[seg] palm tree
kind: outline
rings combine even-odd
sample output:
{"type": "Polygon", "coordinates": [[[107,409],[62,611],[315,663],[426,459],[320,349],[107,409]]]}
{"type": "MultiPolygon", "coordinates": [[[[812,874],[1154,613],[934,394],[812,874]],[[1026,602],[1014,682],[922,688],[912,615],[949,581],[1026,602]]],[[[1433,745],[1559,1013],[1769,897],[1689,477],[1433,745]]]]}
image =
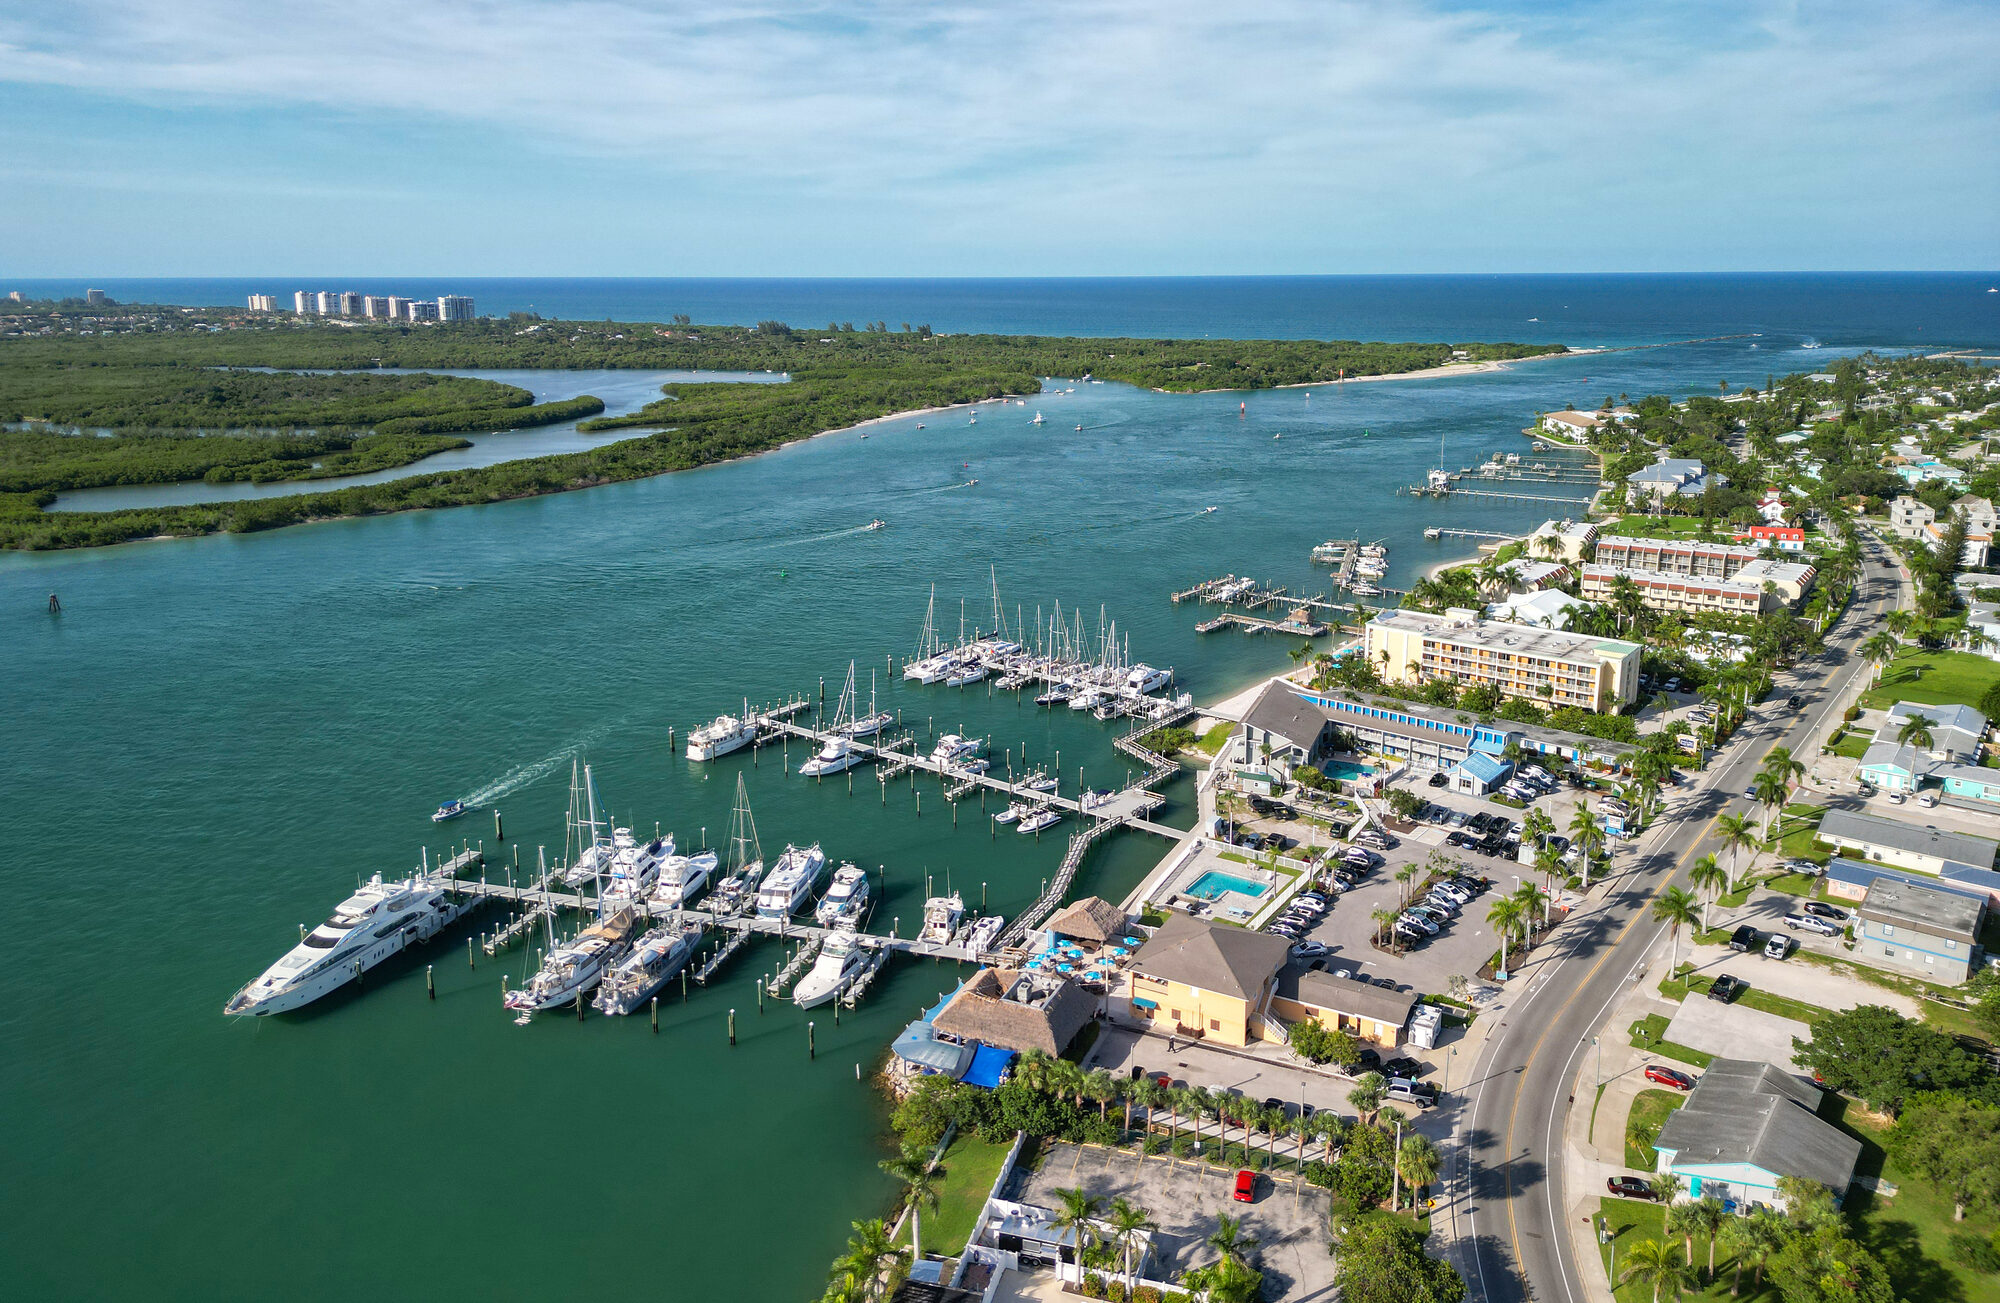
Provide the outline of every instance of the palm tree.
{"type": "Polygon", "coordinates": [[[1689,871],[1690,882],[1695,889],[1701,893],[1701,925],[1704,932],[1710,929],[1708,910],[1713,900],[1721,895],[1727,881],[1727,875],[1713,855],[1704,855],[1695,861],[1689,871]]]}
{"type": "Polygon", "coordinates": [[[1523,844],[1538,844],[1546,837],[1555,831],[1554,821],[1538,806],[1527,811],[1523,818],[1523,827],[1522,838],[1523,844]]]}
{"type": "Polygon", "coordinates": [[[1386,1097],[1386,1079],[1379,1073],[1371,1071],[1362,1074],[1347,1097],[1348,1101],[1357,1111],[1364,1123],[1371,1122],[1382,1107],[1386,1097]]]}
{"type": "MultiPolygon", "coordinates": [[[[1108,1071],[1100,1068],[1085,1073],[1083,1085],[1084,1093],[1091,1099],[1100,1104],[1100,1120],[1108,1119],[1108,1103],[1120,1097],[1123,1083],[1108,1071]]],[[[1129,1108],[1127,1122],[1129,1129],[1129,1108]]]]}
{"type": "Polygon", "coordinates": [[[1597,818],[1586,805],[1579,803],[1572,815],[1567,831],[1573,845],[1580,849],[1582,876],[1585,889],[1589,887],[1589,877],[1592,860],[1602,845],[1604,838],[1602,827],[1597,818]]]}
{"type": "Polygon", "coordinates": [[[1680,1206],[1676,1210],[1681,1216],[1683,1229],[1688,1235],[1688,1254],[1691,1263],[1693,1233],[1699,1232],[1708,1238],[1708,1258],[1706,1278],[1712,1284],[1715,1277],[1716,1238],[1724,1223],[1734,1220],[1725,1210],[1720,1200],[1711,1196],[1680,1206]]]}
{"type": "Polygon", "coordinates": [[[901,1251],[890,1239],[888,1228],[881,1218],[851,1222],[854,1233],[849,1240],[846,1253],[834,1263],[830,1276],[835,1288],[829,1290],[829,1296],[839,1289],[839,1297],[866,1301],[879,1292],[884,1265],[900,1257],[901,1251]]]}
{"type": "Polygon", "coordinates": [[[1510,940],[1520,927],[1522,919],[1522,908],[1519,901],[1510,897],[1503,897],[1495,902],[1487,912],[1486,921],[1493,926],[1500,939],[1501,949],[1501,972],[1508,971],[1508,949],[1510,940]]]}
{"type": "Polygon", "coordinates": [[[1665,1206],[1671,1206],[1684,1188],[1684,1179],[1676,1174],[1669,1173],[1657,1176],[1649,1183],[1654,1200],[1665,1206]]]}
{"type": "Polygon", "coordinates": [[[1054,1192],[1062,1206],[1055,1211],[1052,1226],[1057,1231],[1070,1231],[1074,1235],[1080,1262],[1086,1248],[1098,1242],[1096,1219],[1103,1203],[1102,1198],[1088,1193],[1080,1187],[1058,1188],[1054,1192]]]}
{"type": "Polygon", "coordinates": [[[1803,779],[1807,771],[1806,766],[1795,758],[1789,748],[1781,746],[1773,748],[1764,761],[1760,772],[1774,775],[1787,784],[1803,779]]]}
{"type": "Polygon", "coordinates": [[[1732,1296],[1738,1292],[1742,1267],[1749,1264],[1753,1269],[1753,1288],[1760,1289],[1765,1268],[1769,1261],[1786,1243],[1794,1229],[1781,1214],[1765,1209],[1748,1216],[1731,1219],[1725,1230],[1736,1258],[1736,1279],[1732,1286],[1732,1296]]]}
{"type": "Polygon", "coordinates": [[[1717,819],[1716,829],[1718,838],[1730,855],[1729,891],[1733,893],[1736,887],[1737,872],[1741,867],[1741,854],[1747,850],[1753,856],[1760,837],[1748,815],[1726,814],[1717,819]]]}
{"type": "Polygon", "coordinates": [[[1248,1265],[1248,1255],[1258,1247],[1260,1241],[1243,1231],[1243,1219],[1220,1212],[1217,1217],[1217,1229],[1207,1237],[1206,1244],[1224,1258],[1242,1265],[1248,1265]]]}
{"type": "Polygon", "coordinates": [[[1375,939],[1379,944],[1389,935],[1391,926],[1398,916],[1398,910],[1388,907],[1379,907],[1371,911],[1370,918],[1376,924],[1375,939]]]}
{"type": "Polygon", "coordinates": [[[1753,784],[1752,788],[1760,805],[1765,809],[1764,839],[1768,841],[1771,837],[1776,818],[1790,796],[1790,789],[1784,779],[1770,772],[1760,772],[1753,784]]]}
{"type": "Polygon", "coordinates": [[[1399,885],[1399,903],[1406,903],[1410,894],[1413,889],[1411,885],[1423,870],[1419,865],[1412,863],[1405,865],[1394,874],[1394,879],[1399,885]]]}
{"type": "Polygon", "coordinates": [[[1150,1219],[1146,1211],[1121,1195],[1115,1198],[1110,1206],[1108,1219],[1114,1242],[1119,1243],[1126,1281],[1126,1294],[1131,1295],[1136,1267],[1133,1253],[1141,1233],[1158,1229],[1157,1223],[1150,1219]]]}
{"type": "Polygon", "coordinates": [[[1658,1303],[1663,1288],[1670,1299],[1678,1299],[1690,1283],[1679,1245],[1655,1240],[1643,1240],[1627,1249],[1620,1275],[1620,1283],[1635,1281],[1651,1286],[1653,1303],[1658,1303]]]}
{"type": "Polygon", "coordinates": [[[1511,896],[1520,905],[1526,931],[1532,941],[1534,915],[1538,907],[1542,912],[1544,929],[1548,924],[1548,911],[1551,905],[1550,897],[1532,882],[1523,881],[1511,896]]]}
{"type": "Polygon", "coordinates": [[[1933,729],[1937,721],[1921,714],[1915,714],[1908,717],[1899,730],[1897,736],[1899,743],[1922,749],[1930,749],[1935,743],[1933,729]]]}
{"type": "Polygon", "coordinates": [[[911,1248],[913,1261],[921,1261],[920,1222],[921,1209],[927,1207],[935,1212],[939,1204],[938,1177],[924,1152],[906,1149],[899,1157],[880,1161],[879,1168],[904,1184],[903,1198],[910,1212],[912,1233],[911,1248]]]}
{"type": "Polygon", "coordinates": [[[1063,1058],[1054,1058],[1047,1067],[1046,1087],[1052,1093],[1069,1099],[1072,1103],[1081,1108],[1086,1086],[1084,1071],[1075,1063],[1063,1058]]]}
{"type": "Polygon", "coordinates": [[[1267,1151],[1269,1155],[1271,1168],[1275,1169],[1276,1151],[1276,1144],[1280,1135],[1289,1134],[1292,1122],[1291,1116],[1284,1108],[1275,1106],[1261,1110],[1258,1126],[1267,1133],[1267,1151]]]}
{"type": "Polygon", "coordinates": [[[1441,1158],[1433,1142],[1424,1134],[1412,1132],[1406,1136],[1395,1157],[1395,1168],[1402,1182],[1411,1191],[1412,1207],[1416,1206],[1416,1190],[1429,1185],[1436,1180],[1441,1169],[1441,1158]]]}
{"type": "Polygon", "coordinates": [[[1022,1052],[1014,1067],[1014,1078],[1024,1086],[1037,1091],[1043,1091],[1048,1089],[1051,1066],[1058,1060],[1054,1056],[1035,1047],[1022,1052]]]}
{"type": "Polygon", "coordinates": [[[1683,888],[1670,887],[1654,900],[1651,913],[1654,920],[1668,925],[1672,947],[1669,975],[1678,969],[1678,938],[1683,927],[1692,925],[1698,921],[1698,904],[1693,895],[1683,888]]]}

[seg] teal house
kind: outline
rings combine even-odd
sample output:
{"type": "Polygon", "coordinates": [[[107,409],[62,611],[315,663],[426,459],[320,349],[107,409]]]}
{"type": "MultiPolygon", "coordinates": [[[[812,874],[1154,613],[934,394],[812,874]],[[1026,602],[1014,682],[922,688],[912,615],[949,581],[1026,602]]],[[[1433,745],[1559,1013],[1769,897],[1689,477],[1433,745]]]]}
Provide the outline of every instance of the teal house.
{"type": "Polygon", "coordinates": [[[1813,1180],[1827,1187],[1839,1202],[1852,1182],[1861,1151],[1860,1142],[1817,1116],[1822,1090],[1767,1063],[1716,1058],[1700,1078],[1683,1107],[1669,1116],[1655,1141],[1658,1173],[1679,1175],[1685,1181],[1684,1199],[1718,1198],[1739,1213],[1759,1204],[1783,1209],[1777,1181],[1786,1176],[1813,1180]]]}

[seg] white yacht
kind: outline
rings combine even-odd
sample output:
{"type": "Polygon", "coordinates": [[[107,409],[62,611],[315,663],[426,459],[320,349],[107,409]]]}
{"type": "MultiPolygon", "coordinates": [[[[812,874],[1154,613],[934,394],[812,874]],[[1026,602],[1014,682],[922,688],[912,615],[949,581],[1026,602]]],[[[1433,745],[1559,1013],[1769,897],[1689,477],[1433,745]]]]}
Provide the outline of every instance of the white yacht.
{"type": "Polygon", "coordinates": [[[749,710],[746,703],[741,715],[722,714],[711,722],[690,732],[687,741],[687,758],[694,761],[708,761],[741,749],[753,742],[757,734],[758,720],[749,710]]]}
{"type": "Polygon", "coordinates": [[[1005,810],[993,816],[995,822],[1004,825],[1012,824],[1031,812],[1037,807],[1031,803],[1019,801],[1012,801],[1005,810]]]}
{"type": "Polygon", "coordinates": [[[1076,711],[1093,710],[1107,701],[1107,694],[1092,685],[1079,690],[1069,698],[1068,705],[1071,710],[1076,711]]]}
{"type": "Polygon", "coordinates": [[[988,671],[985,666],[975,661],[964,661],[956,664],[945,676],[943,681],[948,686],[959,687],[983,680],[987,677],[988,671]]]}
{"type": "Polygon", "coordinates": [[[448,880],[426,874],[385,884],[378,873],[337,907],[327,921],[305,934],[296,946],[225,1004],[225,1014],[260,1016],[299,1008],[334,990],[413,944],[425,942],[463,914],[478,898],[452,896],[448,880]]]}
{"type": "Polygon", "coordinates": [[[950,764],[976,755],[984,746],[984,742],[977,738],[966,738],[956,734],[947,734],[940,738],[932,753],[931,759],[940,764],[950,764]]]}
{"type": "Polygon", "coordinates": [[[705,929],[699,923],[686,923],[656,927],[641,936],[630,952],[602,981],[593,1005],[607,1014],[626,1015],[640,1007],[688,964],[695,954],[705,929]]]}
{"type": "Polygon", "coordinates": [[[801,763],[798,772],[801,776],[812,777],[841,772],[868,761],[871,757],[868,753],[856,748],[849,737],[837,735],[828,739],[815,755],[801,763]]]}
{"type": "Polygon", "coordinates": [[[917,940],[947,944],[954,937],[965,911],[964,903],[960,895],[955,892],[948,896],[931,897],[926,903],[923,924],[917,940]]]}
{"type": "Polygon", "coordinates": [[[656,883],[649,897],[649,903],[666,909],[686,909],[700,895],[719,863],[719,856],[713,851],[705,851],[692,856],[668,855],[662,862],[656,883]]]}
{"type": "Polygon", "coordinates": [[[1051,807],[1042,807],[1020,821],[1017,831],[1023,834],[1034,834],[1061,821],[1062,815],[1060,811],[1051,807]]]}
{"type": "Polygon", "coordinates": [[[843,929],[828,937],[818,955],[812,968],[799,982],[793,994],[794,1001],[800,1008],[810,1008],[832,1001],[882,959],[881,952],[869,948],[854,931],[843,929]]]}
{"type": "Polygon", "coordinates": [[[797,913],[810,897],[824,869],[826,857],[818,844],[803,849],[788,844],[756,894],[755,911],[759,918],[786,919],[797,913]]]}
{"type": "Polygon", "coordinates": [[[1017,785],[1028,790],[1049,792],[1056,791],[1059,779],[1038,768],[1023,777],[1017,785]]]}
{"type": "Polygon", "coordinates": [[[1126,685],[1132,690],[1141,694],[1149,693],[1166,686],[1170,682],[1172,675],[1171,667],[1164,670],[1154,668],[1142,663],[1131,667],[1126,676],[1126,685]]]}
{"type": "Polygon", "coordinates": [[[979,757],[964,757],[948,762],[947,767],[952,774],[967,776],[983,774],[989,771],[991,766],[987,759],[979,757]]]}
{"type": "Polygon", "coordinates": [[[864,870],[849,862],[841,865],[835,872],[828,890],[815,909],[815,919],[820,925],[829,927],[858,926],[866,913],[870,898],[869,880],[864,870]]]}
{"type": "Polygon", "coordinates": [[[645,900],[658,877],[664,860],[676,850],[671,835],[655,839],[643,845],[638,844],[628,828],[614,829],[612,858],[603,889],[603,900],[606,905],[630,904],[645,900]]]}
{"type": "Polygon", "coordinates": [[[727,876],[722,879],[710,897],[709,910],[719,916],[728,916],[745,912],[753,904],[764,869],[761,850],[749,804],[743,776],[739,772],[735,805],[733,811],[727,876]]]}
{"type": "Polygon", "coordinates": [[[969,930],[964,944],[975,960],[996,944],[1004,927],[1004,919],[1001,915],[981,917],[969,930]]]}
{"type": "Polygon", "coordinates": [[[597,922],[568,943],[549,950],[540,969],[526,986],[508,992],[503,1002],[506,1008],[528,1013],[564,1006],[598,983],[628,952],[637,924],[636,915],[627,908],[597,922]]]}

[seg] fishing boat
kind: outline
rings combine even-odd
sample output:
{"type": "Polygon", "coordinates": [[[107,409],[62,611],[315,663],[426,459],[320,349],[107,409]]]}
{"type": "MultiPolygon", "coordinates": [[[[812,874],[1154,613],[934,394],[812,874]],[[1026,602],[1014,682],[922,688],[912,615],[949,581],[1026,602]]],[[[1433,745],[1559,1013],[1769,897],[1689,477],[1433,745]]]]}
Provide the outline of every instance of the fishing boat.
{"type": "Polygon", "coordinates": [[[815,919],[821,926],[836,927],[845,925],[858,926],[866,912],[870,899],[870,886],[867,874],[851,862],[842,864],[835,872],[828,889],[814,910],[815,919]]]}
{"type": "Polygon", "coordinates": [[[1023,834],[1034,834],[1061,821],[1062,813],[1052,807],[1041,807],[1031,814],[1024,817],[1019,823],[1017,831],[1023,834]]]}
{"type": "Polygon", "coordinates": [[[655,927],[640,937],[631,950],[601,982],[592,1006],[607,1014],[626,1015],[641,1007],[691,961],[704,934],[704,926],[693,921],[655,927]]]}
{"type": "Polygon", "coordinates": [[[453,799],[442,804],[431,817],[433,822],[443,822],[460,817],[466,812],[467,808],[461,800],[453,799]]]}
{"type": "Polygon", "coordinates": [[[449,881],[440,874],[422,873],[399,881],[384,882],[379,873],[341,902],[324,923],[302,935],[298,944],[227,1002],[223,1013],[233,1016],[261,1016],[297,1009],[359,978],[361,974],[410,946],[428,941],[469,909],[478,897],[454,895],[449,881]]]}
{"type": "MultiPolygon", "coordinates": [[[[565,1006],[599,983],[629,951],[637,925],[637,916],[631,909],[622,909],[585,929],[569,943],[551,948],[539,969],[526,985],[508,992],[503,1001],[504,1007],[525,1014],[565,1006]]],[[[553,945],[553,914],[549,923],[553,945]]]]}
{"type": "Polygon", "coordinates": [[[722,714],[711,722],[690,732],[687,742],[687,758],[694,761],[709,761],[738,750],[752,743],[756,737],[758,721],[748,708],[746,700],[741,715],[722,714]]]}
{"type": "Polygon", "coordinates": [[[805,849],[788,844],[757,892],[755,899],[755,911],[758,917],[773,920],[790,918],[805,905],[824,870],[825,854],[817,843],[805,849]]]}
{"type": "Polygon", "coordinates": [[[648,899],[652,905],[671,910],[687,908],[700,895],[719,863],[719,856],[713,851],[706,851],[691,856],[669,855],[662,862],[657,881],[648,899]]]}
{"type": "Polygon", "coordinates": [[[710,912],[719,916],[727,916],[744,912],[753,903],[764,869],[760,844],[758,840],[743,777],[739,773],[729,848],[728,871],[711,896],[709,904],[710,912]]]}
{"type": "Polygon", "coordinates": [[[955,935],[965,911],[963,898],[955,892],[950,895],[931,897],[926,901],[923,924],[917,940],[943,944],[949,943],[955,935]]]}
{"type": "Polygon", "coordinates": [[[799,1008],[812,1008],[837,998],[878,962],[880,955],[852,930],[840,930],[826,939],[811,970],[800,980],[792,995],[799,1008]]]}
{"type": "Polygon", "coordinates": [[[969,953],[976,959],[996,944],[1004,926],[1004,919],[1001,915],[981,917],[967,932],[964,944],[969,953]]]}

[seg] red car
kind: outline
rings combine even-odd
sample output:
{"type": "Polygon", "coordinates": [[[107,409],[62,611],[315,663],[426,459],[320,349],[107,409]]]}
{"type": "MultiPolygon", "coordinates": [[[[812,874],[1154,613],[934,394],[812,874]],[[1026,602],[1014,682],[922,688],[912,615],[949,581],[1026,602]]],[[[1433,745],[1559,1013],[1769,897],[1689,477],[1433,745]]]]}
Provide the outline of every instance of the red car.
{"type": "Polygon", "coordinates": [[[1255,1173],[1249,1169],[1241,1169],[1236,1175],[1233,1193],[1234,1200],[1247,1203],[1253,1202],[1256,1180],[1255,1173]]]}
{"type": "Polygon", "coordinates": [[[1661,1065],[1648,1065],[1645,1070],[1645,1078],[1649,1081],[1668,1086],[1681,1090],[1691,1090],[1695,1083],[1693,1078],[1687,1074],[1661,1065]]]}
{"type": "Polygon", "coordinates": [[[1655,1200],[1658,1196],[1648,1182],[1636,1177],[1623,1176],[1607,1178],[1607,1190],[1610,1195],[1617,1197],[1645,1200],[1655,1200]]]}

